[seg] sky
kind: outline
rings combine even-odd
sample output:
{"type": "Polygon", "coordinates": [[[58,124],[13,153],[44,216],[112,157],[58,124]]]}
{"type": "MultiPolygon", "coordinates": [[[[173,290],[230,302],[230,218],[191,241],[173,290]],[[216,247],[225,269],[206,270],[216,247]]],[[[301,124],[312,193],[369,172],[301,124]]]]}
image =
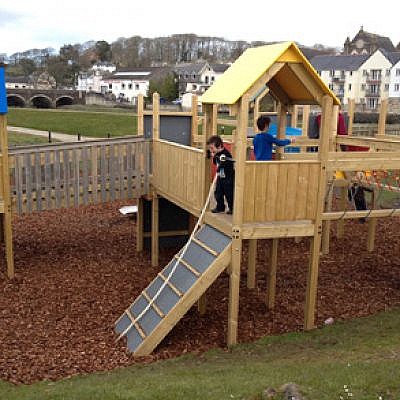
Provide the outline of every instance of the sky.
{"type": "Polygon", "coordinates": [[[54,47],[57,51],[64,44],[82,43],[89,40],[105,40],[110,43],[121,37],[141,36],[150,38],[181,33],[193,33],[199,35],[221,37],[228,40],[263,41],[295,41],[304,45],[323,44],[327,46],[342,47],[347,36],[353,38],[362,25],[366,31],[389,36],[395,46],[400,42],[400,28],[398,12],[389,12],[392,2],[387,6],[372,1],[338,0],[328,2],[307,0],[267,1],[254,0],[240,1],[232,1],[204,0],[200,1],[156,0],[151,1],[121,0],[115,2],[102,2],[98,0],[43,0],[39,2],[30,0],[3,0],[0,4],[0,52],[10,55],[15,52],[35,48],[54,47]]]}

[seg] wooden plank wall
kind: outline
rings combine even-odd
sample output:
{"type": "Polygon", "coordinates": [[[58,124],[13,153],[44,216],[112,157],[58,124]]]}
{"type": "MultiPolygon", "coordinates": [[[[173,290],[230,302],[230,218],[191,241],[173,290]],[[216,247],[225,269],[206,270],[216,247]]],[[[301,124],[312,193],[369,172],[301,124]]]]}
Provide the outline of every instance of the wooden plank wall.
{"type": "Polygon", "coordinates": [[[148,192],[149,157],[150,143],[141,138],[123,139],[43,146],[26,147],[9,150],[11,193],[13,210],[19,214],[65,207],[75,207],[120,199],[130,199],[139,197],[148,192]]]}
{"type": "Polygon", "coordinates": [[[202,173],[202,169],[203,151],[199,149],[162,140],[153,143],[153,185],[160,193],[167,196],[185,209],[201,211],[203,205],[203,189],[204,181],[202,173]]]}
{"type": "Polygon", "coordinates": [[[318,187],[319,171],[319,162],[300,161],[294,162],[283,161],[257,162],[247,161],[245,171],[245,186],[244,223],[292,220],[314,219],[315,217],[318,187]]]}

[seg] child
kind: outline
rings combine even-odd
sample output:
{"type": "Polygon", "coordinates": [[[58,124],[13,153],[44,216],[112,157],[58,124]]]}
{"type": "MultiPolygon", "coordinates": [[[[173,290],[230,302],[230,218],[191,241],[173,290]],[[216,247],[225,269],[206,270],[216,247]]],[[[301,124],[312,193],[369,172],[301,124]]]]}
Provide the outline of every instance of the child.
{"type": "MultiPolygon", "coordinates": [[[[369,188],[363,186],[361,182],[364,176],[362,172],[357,172],[356,177],[360,182],[354,182],[348,190],[348,201],[354,201],[355,206],[356,210],[367,210],[367,206],[365,196],[365,191],[370,192],[374,191],[369,188]]],[[[364,218],[359,218],[360,223],[365,223],[366,219],[364,218]]]]}
{"type": "Polygon", "coordinates": [[[213,159],[213,163],[217,166],[217,175],[216,188],[214,193],[217,206],[211,210],[214,213],[220,213],[225,211],[225,204],[224,199],[225,197],[228,204],[228,209],[227,214],[232,214],[233,208],[234,180],[234,166],[231,153],[225,149],[222,139],[218,136],[214,134],[207,142],[208,148],[213,159]]]}
{"type": "Polygon", "coordinates": [[[274,144],[278,146],[285,146],[291,143],[294,143],[295,139],[285,139],[281,140],[276,138],[272,135],[267,132],[270,122],[270,117],[262,116],[257,119],[257,126],[261,133],[259,133],[255,136],[253,140],[254,150],[255,157],[257,161],[265,161],[272,160],[272,145],[274,144]]]}

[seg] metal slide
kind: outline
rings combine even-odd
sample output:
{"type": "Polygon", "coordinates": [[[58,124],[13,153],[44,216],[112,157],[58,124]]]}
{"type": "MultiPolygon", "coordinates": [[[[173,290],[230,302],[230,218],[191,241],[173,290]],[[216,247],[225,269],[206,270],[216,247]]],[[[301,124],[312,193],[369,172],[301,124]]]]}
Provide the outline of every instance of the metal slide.
{"type": "Polygon", "coordinates": [[[229,264],[231,256],[231,238],[205,223],[192,237],[184,247],[158,275],[124,313],[115,324],[115,330],[119,337],[126,336],[128,349],[138,356],[150,354],[154,349],[229,264]]]}

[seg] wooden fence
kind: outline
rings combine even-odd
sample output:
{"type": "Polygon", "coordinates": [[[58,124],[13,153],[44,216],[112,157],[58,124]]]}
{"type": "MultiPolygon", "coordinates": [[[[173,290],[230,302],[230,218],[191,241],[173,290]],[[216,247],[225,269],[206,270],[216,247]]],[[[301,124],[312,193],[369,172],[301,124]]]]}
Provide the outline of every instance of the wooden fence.
{"type": "Polygon", "coordinates": [[[283,220],[291,221],[295,220],[314,219],[316,215],[318,188],[320,165],[318,161],[282,161],[260,162],[247,161],[246,164],[244,194],[245,192],[244,209],[244,214],[243,218],[244,222],[282,221],[283,220]]]}
{"type": "Polygon", "coordinates": [[[36,146],[22,147],[9,150],[11,194],[13,210],[19,214],[27,212],[46,210],[105,202],[121,199],[132,199],[148,193],[148,180],[150,165],[150,143],[142,138],[135,137],[73,143],[69,144],[54,144],[43,146],[36,146]]]}

